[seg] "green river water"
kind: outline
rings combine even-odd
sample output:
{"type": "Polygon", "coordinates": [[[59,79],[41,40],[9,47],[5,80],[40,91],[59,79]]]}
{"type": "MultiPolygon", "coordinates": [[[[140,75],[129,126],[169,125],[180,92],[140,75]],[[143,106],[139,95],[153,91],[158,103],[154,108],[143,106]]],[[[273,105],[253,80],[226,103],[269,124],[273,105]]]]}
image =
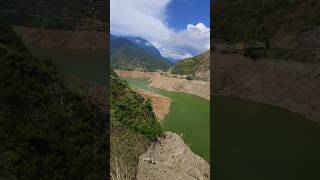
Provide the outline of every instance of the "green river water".
{"type": "Polygon", "coordinates": [[[302,116],[274,106],[269,105],[236,98],[216,96],[213,100],[213,127],[212,131],[213,153],[213,165],[214,169],[213,178],[219,180],[311,180],[320,179],[320,175],[319,171],[320,167],[320,124],[307,119],[302,116]]]}
{"type": "Polygon", "coordinates": [[[134,87],[141,88],[145,90],[149,91],[171,98],[172,102],[170,108],[170,113],[166,116],[162,122],[162,126],[165,131],[169,131],[177,133],[181,133],[184,135],[184,139],[191,149],[192,151],[205,159],[209,162],[210,156],[210,103],[209,101],[197,96],[184,93],[174,92],[150,87],[148,79],[144,79],[122,78],[128,82],[129,86],[134,87]]]}

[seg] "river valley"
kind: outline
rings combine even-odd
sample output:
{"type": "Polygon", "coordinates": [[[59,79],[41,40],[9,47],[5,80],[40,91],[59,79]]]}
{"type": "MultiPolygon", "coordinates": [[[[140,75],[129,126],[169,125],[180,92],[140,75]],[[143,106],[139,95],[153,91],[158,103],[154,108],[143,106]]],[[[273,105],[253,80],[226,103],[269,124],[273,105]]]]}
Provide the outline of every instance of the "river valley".
{"type": "Polygon", "coordinates": [[[163,96],[169,97],[172,101],[169,114],[163,119],[162,124],[165,131],[169,131],[184,135],[184,139],[194,153],[197,154],[205,159],[209,162],[210,156],[210,103],[209,101],[197,96],[184,93],[169,91],[164,90],[148,86],[150,82],[147,78],[122,78],[127,81],[130,87],[139,88],[159,94],[163,96]]]}

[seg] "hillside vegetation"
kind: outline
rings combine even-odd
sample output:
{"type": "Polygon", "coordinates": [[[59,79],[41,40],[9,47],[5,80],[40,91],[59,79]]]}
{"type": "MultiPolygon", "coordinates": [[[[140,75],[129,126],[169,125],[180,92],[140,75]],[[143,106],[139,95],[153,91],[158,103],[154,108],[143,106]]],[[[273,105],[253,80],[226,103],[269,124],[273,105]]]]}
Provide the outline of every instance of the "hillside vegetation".
{"type": "Polygon", "coordinates": [[[209,62],[210,57],[210,53],[211,52],[207,51],[195,57],[188,58],[177,63],[172,67],[172,73],[174,74],[187,75],[191,75],[196,79],[205,80],[209,80],[210,78],[210,60],[209,62]]]}
{"type": "Polygon", "coordinates": [[[130,178],[134,179],[136,174],[136,170],[140,155],[147,150],[151,142],[157,139],[157,137],[162,135],[162,129],[160,123],[155,118],[150,100],[146,100],[136,92],[130,89],[126,82],[118,78],[116,74],[112,70],[110,77],[110,111],[111,133],[110,139],[111,141],[111,155],[112,159],[111,164],[111,173],[114,175],[118,173],[119,169],[116,169],[116,165],[120,163],[124,168],[120,170],[120,174],[125,174],[127,173],[130,178]]]}
{"type": "Polygon", "coordinates": [[[140,46],[135,44],[128,39],[123,37],[119,37],[111,35],[110,42],[110,61],[111,65],[114,69],[129,70],[142,70],[149,71],[164,70],[169,69],[170,63],[160,55],[157,55],[153,52],[148,51],[140,46]]]}
{"type": "Polygon", "coordinates": [[[84,81],[67,78],[59,72],[57,67],[49,60],[40,60],[31,56],[21,41],[9,27],[0,24],[0,54],[1,60],[0,69],[0,177],[7,179],[105,179],[108,175],[106,170],[108,166],[109,143],[108,125],[105,118],[106,114],[105,103],[105,89],[84,81]]]}

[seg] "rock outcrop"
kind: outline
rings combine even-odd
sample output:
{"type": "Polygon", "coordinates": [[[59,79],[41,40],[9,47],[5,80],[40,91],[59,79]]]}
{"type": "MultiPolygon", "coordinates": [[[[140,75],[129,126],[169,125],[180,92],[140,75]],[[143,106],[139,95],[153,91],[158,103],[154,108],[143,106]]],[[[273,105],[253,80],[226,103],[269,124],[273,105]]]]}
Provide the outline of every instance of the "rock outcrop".
{"type": "Polygon", "coordinates": [[[208,163],[203,159],[199,156],[194,154],[184,142],[182,138],[178,135],[174,133],[169,132],[165,132],[163,137],[159,139],[159,141],[151,145],[145,153],[140,156],[138,166],[137,174],[136,178],[139,180],[192,180],[197,179],[202,180],[206,180],[210,178],[210,168],[208,163]]]}

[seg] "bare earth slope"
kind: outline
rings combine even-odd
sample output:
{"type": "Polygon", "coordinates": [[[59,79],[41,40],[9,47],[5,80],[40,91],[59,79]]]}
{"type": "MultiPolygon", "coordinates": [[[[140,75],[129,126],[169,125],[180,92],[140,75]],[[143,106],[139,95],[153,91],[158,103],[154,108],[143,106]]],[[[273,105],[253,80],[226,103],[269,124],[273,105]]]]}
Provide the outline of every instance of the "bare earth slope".
{"type": "Polygon", "coordinates": [[[320,96],[320,65],[316,64],[285,61],[280,60],[262,59],[255,61],[243,57],[217,54],[215,53],[213,63],[213,94],[218,95],[238,97],[264,103],[275,105],[303,115],[312,120],[320,122],[320,104],[319,100],[320,96]]]}
{"type": "Polygon", "coordinates": [[[140,156],[138,165],[137,176],[138,180],[178,180],[192,180],[196,179],[205,180],[209,179],[210,171],[209,164],[199,156],[194,154],[184,142],[180,136],[174,133],[166,132],[161,140],[150,146],[146,152],[140,156]]]}

